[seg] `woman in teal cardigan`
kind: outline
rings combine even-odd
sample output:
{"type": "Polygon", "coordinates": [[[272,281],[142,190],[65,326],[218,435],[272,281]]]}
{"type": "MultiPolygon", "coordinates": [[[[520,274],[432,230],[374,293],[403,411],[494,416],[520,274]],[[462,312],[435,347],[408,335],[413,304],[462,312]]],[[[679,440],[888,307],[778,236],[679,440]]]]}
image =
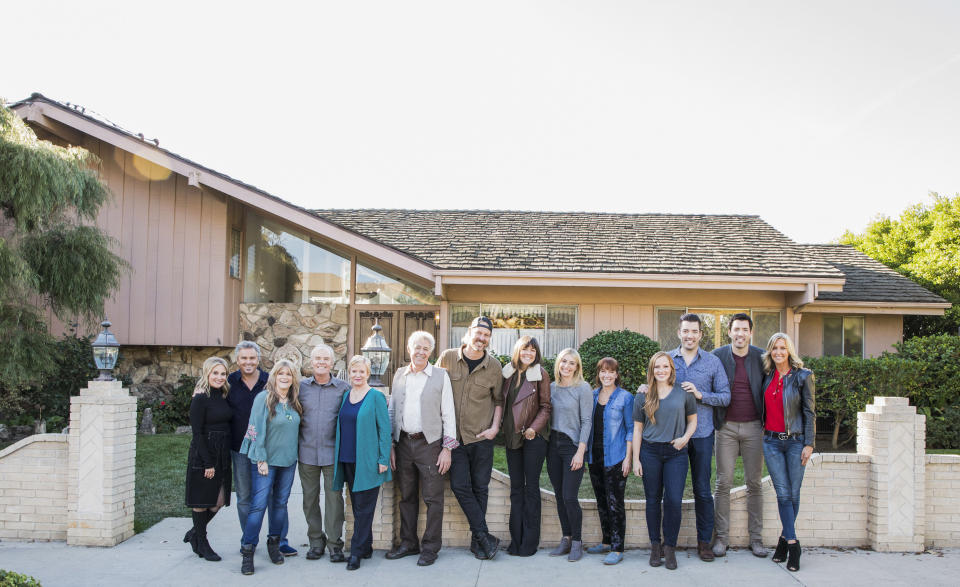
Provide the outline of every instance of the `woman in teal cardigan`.
{"type": "Polygon", "coordinates": [[[347,570],[359,569],[361,558],[369,558],[372,554],[372,523],[380,486],[391,479],[389,464],[392,445],[391,428],[386,398],[381,392],[369,386],[370,362],[364,356],[356,355],[347,363],[351,391],[343,396],[336,432],[334,489],[340,491],[345,483],[349,485],[354,522],[347,570]]]}

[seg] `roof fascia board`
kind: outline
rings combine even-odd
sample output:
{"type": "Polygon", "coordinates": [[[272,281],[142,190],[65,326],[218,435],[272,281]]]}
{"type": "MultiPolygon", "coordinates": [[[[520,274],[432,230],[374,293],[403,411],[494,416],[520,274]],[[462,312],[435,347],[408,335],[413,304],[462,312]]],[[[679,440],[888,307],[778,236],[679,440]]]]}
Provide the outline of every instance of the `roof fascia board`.
{"type": "MultiPolygon", "coordinates": [[[[443,284],[462,284],[565,286],[592,287],[629,287],[697,289],[738,289],[806,292],[811,282],[796,279],[755,276],[688,275],[587,273],[583,272],[547,272],[439,270],[434,271],[443,284]]],[[[842,291],[843,279],[829,279],[816,282],[820,291],[842,291]]]]}
{"type": "Polygon", "coordinates": [[[805,306],[804,313],[844,314],[854,313],[879,314],[924,315],[944,315],[944,310],[951,307],[950,303],[887,302],[849,301],[821,301],[811,303],[805,306]]]}
{"type": "Polygon", "coordinates": [[[356,233],[351,232],[298,208],[267,197],[255,191],[212,174],[205,170],[167,155],[153,147],[117,131],[111,130],[80,115],[72,113],[52,104],[35,102],[16,107],[17,114],[29,120],[37,120],[38,115],[59,122],[117,147],[230,196],[249,205],[292,222],[323,237],[405,271],[430,283],[434,283],[434,269],[428,265],[356,233]],[[21,110],[26,110],[26,116],[21,115],[21,110]]]}

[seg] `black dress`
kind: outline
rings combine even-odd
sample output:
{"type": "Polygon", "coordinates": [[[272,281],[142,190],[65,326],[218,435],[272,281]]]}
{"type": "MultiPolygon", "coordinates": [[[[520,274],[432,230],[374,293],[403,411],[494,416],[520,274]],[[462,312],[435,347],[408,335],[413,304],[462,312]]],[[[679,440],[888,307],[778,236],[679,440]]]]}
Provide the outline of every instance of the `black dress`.
{"type": "Polygon", "coordinates": [[[212,389],[209,396],[205,394],[193,395],[190,408],[190,419],[193,435],[189,450],[185,489],[185,503],[187,507],[196,508],[216,507],[222,488],[224,493],[224,505],[229,505],[232,480],[230,446],[232,409],[219,389],[212,389]],[[204,475],[204,470],[211,467],[215,470],[213,478],[208,480],[204,475]]]}

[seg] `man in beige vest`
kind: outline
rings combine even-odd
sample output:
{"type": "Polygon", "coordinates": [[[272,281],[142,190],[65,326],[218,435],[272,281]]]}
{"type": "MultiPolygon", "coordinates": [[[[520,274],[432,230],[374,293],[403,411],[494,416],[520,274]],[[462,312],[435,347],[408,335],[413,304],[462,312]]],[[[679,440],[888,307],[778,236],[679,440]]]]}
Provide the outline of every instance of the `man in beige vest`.
{"type": "Polygon", "coordinates": [[[398,370],[394,376],[388,408],[392,427],[394,449],[391,453],[391,466],[395,471],[401,497],[399,505],[401,523],[399,544],[385,555],[387,559],[393,560],[420,553],[417,564],[422,567],[434,564],[441,546],[444,487],[443,477],[450,467],[452,450],[457,446],[452,386],[446,370],[429,364],[428,360],[435,346],[434,337],[423,330],[411,334],[407,345],[411,360],[411,364],[398,370]],[[417,524],[419,513],[419,495],[421,490],[427,510],[424,534],[418,545],[417,524]]]}

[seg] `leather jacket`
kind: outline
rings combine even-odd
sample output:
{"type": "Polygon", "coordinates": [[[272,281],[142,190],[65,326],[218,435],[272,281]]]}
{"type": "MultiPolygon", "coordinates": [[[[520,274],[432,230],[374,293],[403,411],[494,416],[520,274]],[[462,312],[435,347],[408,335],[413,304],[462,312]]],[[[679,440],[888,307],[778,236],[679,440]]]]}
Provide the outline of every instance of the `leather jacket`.
{"type": "MultiPolygon", "coordinates": [[[[814,446],[816,429],[815,396],[815,377],[811,370],[803,368],[792,368],[784,378],[782,398],[783,402],[785,427],[788,434],[802,434],[805,446],[814,446]]],[[[772,370],[764,376],[762,389],[765,393],[776,372],[772,370]]],[[[762,418],[765,423],[766,402],[764,400],[762,418]]]]}
{"type": "MultiPolygon", "coordinates": [[[[512,411],[515,433],[522,434],[526,428],[532,428],[539,434],[545,438],[552,408],[550,397],[550,379],[546,370],[538,363],[525,370],[522,383],[513,404],[509,407],[512,411]]],[[[502,394],[506,398],[515,384],[517,375],[512,364],[508,363],[501,371],[504,378],[502,394]]]]}

